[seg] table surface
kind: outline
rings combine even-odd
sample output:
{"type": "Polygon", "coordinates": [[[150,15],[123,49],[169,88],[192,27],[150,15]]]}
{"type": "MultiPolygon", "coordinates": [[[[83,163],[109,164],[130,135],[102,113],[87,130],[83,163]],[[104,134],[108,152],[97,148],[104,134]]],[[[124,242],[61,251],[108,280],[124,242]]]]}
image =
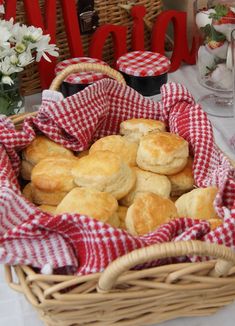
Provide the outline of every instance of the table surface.
{"type": "MultiPolygon", "coordinates": [[[[0,266],[0,326],[44,326],[31,306],[22,294],[17,293],[9,288],[5,281],[3,266],[0,266]]],[[[159,324],[157,326],[208,326],[212,324],[215,326],[233,326],[235,318],[235,303],[223,308],[214,315],[207,317],[203,317],[181,318],[159,324]]],[[[216,142],[221,149],[230,157],[235,160],[235,152],[228,146],[227,137],[231,137],[233,132],[235,132],[235,119],[231,118],[221,118],[209,117],[212,123],[216,142]]],[[[183,66],[177,71],[169,75],[169,81],[179,82],[180,83],[185,84],[196,100],[201,96],[210,92],[199,85],[196,79],[196,70],[195,66],[183,66]]],[[[26,111],[30,111],[40,103],[41,99],[41,94],[37,94],[26,98],[26,111]]]]}

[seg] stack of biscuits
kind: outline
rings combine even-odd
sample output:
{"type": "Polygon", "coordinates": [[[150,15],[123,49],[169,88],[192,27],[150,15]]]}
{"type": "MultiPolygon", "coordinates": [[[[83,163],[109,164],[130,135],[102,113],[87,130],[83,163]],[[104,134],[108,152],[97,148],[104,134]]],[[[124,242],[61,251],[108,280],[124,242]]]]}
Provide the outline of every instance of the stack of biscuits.
{"type": "Polygon", "coordinates": [[[88,150],[78,153],[73,152],[56,143],[42,135],[37,136],[28,147],[22,151],[21,177],[28,182],[22,191],[25,197],[36,205],[42,210],[53,215],[67,213],[75,213],[86,215],[116,227],[124,229],[133,235],[143,235],[154,231],[161,225],[179,217],[199,218],[209,220],[212,227],[216,227],[222,223],[214,209],[213,203],[218,190],[214,185],[204,188],[196,188],[193,176],[193,157],[190,157],[188,144],[186,140],[175,134],[166,131],[166,125],[161,121],[146,119],[131,119],[121,122],[120,127],[120,134],[103,137],[92,144],[88,150]]]}

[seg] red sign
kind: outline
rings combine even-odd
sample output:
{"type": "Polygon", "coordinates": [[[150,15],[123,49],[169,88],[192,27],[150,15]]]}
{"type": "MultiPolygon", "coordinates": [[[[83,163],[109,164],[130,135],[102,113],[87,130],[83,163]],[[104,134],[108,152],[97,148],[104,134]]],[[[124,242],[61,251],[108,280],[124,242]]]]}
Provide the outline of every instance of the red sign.
{"type": "MultiPolygon", "coordinates": [[[[186,12],[180,12],[172,10],[162,12],[156,18],[152,31],[151,50],[163,54],[165,51],[164,47],[167,28],[168,24],[172,21],[174,28],[174,45],[173,54],[171,60],[171,72],[179,68],[181,62],[183,61],[189,64],[194,64],[196,48],[194,40],[191,51],[188,49],[186,25],[187,16],[186,12]]],[[[89,50],[89,56],[102,59],[103,48],[107,38],[111,35],[113,40],[115,60],[120,56],[127,52],[126,43],[127,31],[127,27],[118,25],[107,24],[97,28],[93,35],[89,50]]],[[[46,15],[45,20],[43,19],[38,0],[24,0],[26,14],[28,23],[37,27],[41,27],[45,33],[51,35],[51,43],[56,43],[56,0],[49,0],[45,1],[45,11],[46,15]]],[[[82,42],[77,14],[76,0],[60,0],[62,6],[65,25],[71,57],[78,57],[84,55],[83,51],[82,42]]],[[[144,23],[143,19],[146,13],[145,6],[133,6],[131,13],[133,21],[132,44],[132,50],[144,50],[144,23]]],[[[49,63],[43,59],[38,64],[42,88],[48,88],[54,76],[56,59],[51,57],[52,63],[49,63]]],[[[17,0],[5,0],[5,19],[9,19],[16,16],[16,4],[17,0]]]]}

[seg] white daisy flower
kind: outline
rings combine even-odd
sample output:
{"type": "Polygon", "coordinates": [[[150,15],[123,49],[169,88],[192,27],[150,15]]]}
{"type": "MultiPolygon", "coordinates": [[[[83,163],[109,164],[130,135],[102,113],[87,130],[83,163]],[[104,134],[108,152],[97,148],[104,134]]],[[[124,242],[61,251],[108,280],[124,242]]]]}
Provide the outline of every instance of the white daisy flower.
{"type": "Polygon", "coordinates": [[[21,71],[27,66],[36,60],[38,62],[43,58],[50,62],[50,56],[58,57],[58,49],[55,44],[49,44],[50,40],[51,40],[50,35],[43,35],[43,29],[32,26],[27,26],[23,24],[18,23],[14,23],[13,17],[9,20],[0,20],[0,78],[3,83],[7,84],[12,85],[13,81],[11,80],[13,79],[12,75],[21,71]]]}
{"type": "Polygon", "coordinates": [[[30,42],[35,43],[39,41],[43,36],[43,32],[41,28],[36,28],[33,26],[29,26],[26,33],[25,34],[23,39],[30,42]]]}
{"type": "Polygon", "coordinates": [[[24,67],[28,65],[34,61],[34,59],[31,53],[32,52],[26,51],[28,52],[24,52],[18,56],[18,64],[16,64],[20,67],[24,67]]]}
{"type": "Polygon", "coordinates": [[[59,53],[58,52],[58,48],[54,45],[56,44],[49,44],[50,38],[50,37],[51,36],[47,35],[38,42],[36,44],[36,50],[37,52],[36,57],[36,61],[38,62],[40,61],[42,57],[49,62],[51,62],[50,58],[47,56],[50,55],[56,57],[58,57],[59,53]]]}
{"type": "Polygon", "coordinates": [[[10,76],[4,76],[3,74],[1,81],[3,84],[7,84],[10,85],[10,86],[14,84],[14,82],[11,78],[10,76]]]}
{"type": "Polygon", "coordinates": [[[9,40],[12,35],[10,31],[5,27],[4,26],[0,26],[0,48],[10,48],[10,44],[11,45],[9,40]]]}

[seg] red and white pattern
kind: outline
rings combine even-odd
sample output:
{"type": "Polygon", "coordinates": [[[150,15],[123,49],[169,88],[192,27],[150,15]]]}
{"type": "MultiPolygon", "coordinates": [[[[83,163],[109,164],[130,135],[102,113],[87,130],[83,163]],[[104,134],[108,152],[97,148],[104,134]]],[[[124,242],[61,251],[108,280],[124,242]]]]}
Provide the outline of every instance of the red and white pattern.
{"type": "MultiPolygon", "coordinates": [[[[106,75],[98,72],[80,72],[78,73],[71,74],[63,81],[73,84],[83,84],[87,85],[107,77],[106,75]]],[[[95,58],[85,57],[77,57],[79,58],[74,58],[62,61],[57,64],[55,70],[56,75],[67,67],[74,64],[81,63],[98,63],[103,65],[107,65],[107,63],[101,60],[95,58]]]]}
{"type": "Polygon", "coordinates": [[[146,77],[149,76],[158,76],[166,73],[169,71],[171,63],[169,59],[161,54],[148,51],[134,51],[126,54],[120,57],[117,61],[116,66],[118,70],[132,76],[146,77]]]}
{"type": "MultiPolygon", "coordinates": [[[[172,83],[167,84],[162,87],[162,102],[155,102],[143,97],[131,88],[120,84],[110,79],[103,79],[80,92],[64,100],[59,92],[44,91],[42,104],[37,116],[25,119],[22,131],[17,131],[9,119],[0,115],[0,262],[11,264],[28,264],[46,271],[64,267],[71,272],[75,271],[80,275],[103,271],[108,264],[115,259],[135,249],[157,243],[193,239],[200,239],[204,241],[224,244],[235,250],[235,171],[225,156],[215,147],[211,125],[200,107],[196,105],[192,97],[184,86],[172,83]],[[220,189],[215,201],[215,207],[220,217],[224,219],[223,225],[211,231],[208,222],[200,220],[193,220],[182,217],[158,228],[155,232],[139,237],[133,237],[125,231],[115,228],[86,216],[82,216],[78,214],[64,214],[53,217],[39,210],[22,196],[17,181],[20,160],[19,151],[30,143],[35,136],[35,130],[39,130],[53,140],[75,151],[80,151],[88,148],[91,141],[107,135],[119,133],[119,126],[122,120],[134,118],[143,118],[160,119],[167,124],[169,131],[174,132],[184,137],[189,143],[191,152],[194,156],[194,177],[198,186],[217,185],[220,189]]],[[[143,267],[170,262],[162,259],[162,261],[151,262],[143,267]]],[[[189,260],[201,260],[201,257],[185,257],[189,260]]]]}

